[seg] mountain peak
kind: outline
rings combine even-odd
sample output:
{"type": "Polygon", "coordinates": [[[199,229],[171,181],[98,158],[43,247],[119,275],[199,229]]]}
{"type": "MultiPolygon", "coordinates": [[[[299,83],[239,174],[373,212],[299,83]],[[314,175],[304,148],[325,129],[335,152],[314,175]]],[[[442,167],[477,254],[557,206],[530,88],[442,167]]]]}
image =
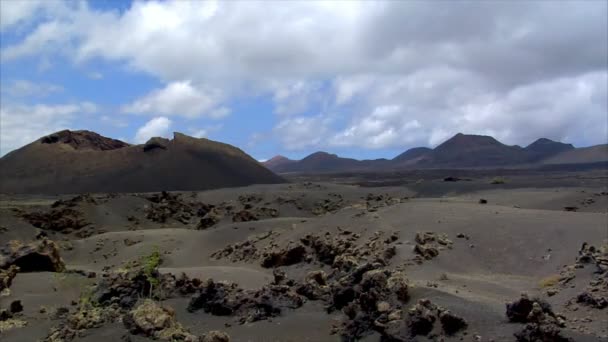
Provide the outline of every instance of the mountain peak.
{"type": "Polygon", "coordinates": [[[335,159],[340,158],[335,154],[331,154],[327,152],[322,151],[318,151],[311,154],[304,158],[303,159],[303,160],[320,159],[335,159]]]}
{"type": "Polygon", "coordinates": [[[280,155],[277,155],[264,162],[262,162],[263,165],[272,170],[274,168],[278,166],[293,163],[294,161],[284,156],[280,155]]]}
{"type": "Polygon", "coordinates": [[[43,137],[38,141],[43,144],[60,144],[69,146],[76,150],[95,150],[99,151],[112,150],[130,146],[128,143],[115,139],[104,137],[97,133],[91,131],[83,130],[69,131],[71,130],[63,130],[43,137]]]}
{"type": "Polygon", "coordinates": [[[490,136],[458,133],[438,146],[437,146],[436,150],[440,150],[448,148],[462,149],[473,148],[484,146],[506,146],[498,141],[494,138],[490,136]]]}
{"type": "Polygon", "coordinates": [[[400,162],[409,161],[417,159],[422,157],[428,154],[433,150],[427,147],[414,147],[416,148],[411,148],[404,152],[394,158],[393,157],[393,161],[400,162]]]}
{"type": "Polygon", "coordinates": [[[545,138],[540,138],[535,141],[526,147],[525,150],[528,155],[529,160],[536,161],[548,158],[560,153],[574,149],[573,145],[555,141],[545,138]]]}

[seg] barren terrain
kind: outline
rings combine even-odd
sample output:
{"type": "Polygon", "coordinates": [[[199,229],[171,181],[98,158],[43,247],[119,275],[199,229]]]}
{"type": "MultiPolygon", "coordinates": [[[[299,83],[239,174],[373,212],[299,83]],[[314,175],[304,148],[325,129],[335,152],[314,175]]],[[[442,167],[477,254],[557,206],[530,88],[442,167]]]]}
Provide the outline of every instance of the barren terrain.
{"type": "Polygon", "coordinates": [[[0,281],[12,279],[0,298],[0,340],[5,341],[143,341],[151,338],[163,340],[244,341],[451,341],[591,341],[608,340],[608,194],[606,171],[530,173],[428,171],[413,175],[347,175],[292,177],[293,183],[190,192],[64,195],[60,196],[4,195],[0,198],[0,281]]]}

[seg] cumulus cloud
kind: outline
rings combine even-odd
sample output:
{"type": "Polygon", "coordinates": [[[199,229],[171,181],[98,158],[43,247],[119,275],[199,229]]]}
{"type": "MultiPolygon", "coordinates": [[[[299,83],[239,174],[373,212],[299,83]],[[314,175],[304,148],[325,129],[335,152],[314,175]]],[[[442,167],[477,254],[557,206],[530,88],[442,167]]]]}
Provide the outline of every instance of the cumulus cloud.
{"type": "Polygon", "coordinates": [[[14,149],[34,141],[42,136],[64,129],[72,128],[73,120],[77,114],[92,113],[97,110],[97,105],[86,102],[81,103],[57,105],[49,105],[41,104],[29,106],[30,105],[23,105],[3,104],[0,108],[0,156],[14,149]]]}
{"type": "Polygon", "coordinates": [[[49,20],[42,20],[24,39],[2,49],[2,61],[68,51],[63,54],[80,64],[94,58],[125,63],[131,68],[155,76],[167,85],[125,105],[125,111],[155,115],[194,117],[205,116],[218,118],[227,115],[226,103],[238,96],[266,96],[272,100],[278,119],[272,133],[289,148],[328,146],[375,148],[436,144],[456,132],[493,134],[509,143],[525,144],[540,136],[573,140],[588,144],[605,142],[606,113],[605,88],[608,66],[608,5],[605,1],[527,2],[493,2],[463,1],[444,3],[404,1],[378,2],[288,2],[278,6],[262,6],[255,2],[146,1],[134,3],[123,12],[94,10],[80,4],[49,20]]]}
{"type": "Polygon", "coordinates": [[[31,1],[4,1],[0,2],[0,31],[3,31],[7,29],[28,21],[34,17],[34,15],[48,5],[43,1],[29,0],[31,1]]]}
{"type": "Polygon", "coordinates": [[[408,118],[408,116],[400,105],[383,105],[375,108],[371,114],[363,116],[349,127],[333,136],[330,140],[330,144],[336,146],[364,146],[370,148],[378,148],[390,146],[404,146],[420,139],[421,135],[419,134],[421,126],[417,119],[408,118]]]}
{"type": "Polygon", "coordinates": [[[155,137],[168,137],[172,123],[172,121],[165,117],[157,117],[148,121],[148,122],[138,129],[134,138],[133,141],[138,144],[142,144],[149,140],[150,138],[155,137]]]}
{"type": "Polygon", "coordinates": [[[274,130],[285,148],[291,150],[299,150],[307,148],[316,148],[322,146],[328,134],[329,129],[330,119],[321,115],[310,117],[289,117],[282,120],[278,123],[274,130]]]}
{"type": "Polygon", "coordinates": [[[203,90],[195,88],[190,81],[178,81],[170,83],[161,89],[154,90],[148,94],[123,107],[123,111],[128,113],[147,114],[158,114],[182,116],[191,118],[201,116],[205,114],[212,118],[220,118],[229,114],[228,108],[220,108],[212,109],[219,103],[220,93],[214,90],[203,90]]]}

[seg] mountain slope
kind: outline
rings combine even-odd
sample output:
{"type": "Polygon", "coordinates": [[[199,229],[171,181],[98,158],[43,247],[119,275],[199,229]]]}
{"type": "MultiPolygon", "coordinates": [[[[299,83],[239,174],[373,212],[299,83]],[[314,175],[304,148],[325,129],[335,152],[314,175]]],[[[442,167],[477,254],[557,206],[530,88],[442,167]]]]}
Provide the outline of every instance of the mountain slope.
{"type": "Polygon", "coordinates": [[[555,155],[565,151],[573,150],[574,148],[573,144],[568,144],[554,141],[544,138],[540,138],[528,146],[524,149],[528,157],[527,157],[529,161],[537,161],[548,158],[555,155]]]}
{"type": "Polygon", "coordinates": [[[239,149],[229,145],[205,139],[197,139],[178,133],[174,133],[174,139],[153,138],[144,145],[131,145],[86,131],[61,131],[38,140],[18,150],[12,152],[0,159],[0,193],[70,193],[93,192],[142,192],[166,190],[200,190],[226,187],[243,186],[258,183],[279,183],[285,181],[239,149]]]}
{"type": "Polygon", "coordinates": [[[583,148],[578,148],[566,151],[553,156],[542,161],[543,164],[580,164],[589,163],[608,162],[608,144],[604,144],[583,148]]]}
{"type": "Polygon", "coordinates": [[[278,155],[264,162],[262,162],[262,165],[272,170],[282,165],[289,164],[294,162],[296,161],[287,158],[281,155],[278,155]]]}
{"type": "Polygon", "coordinates": [[[517,146],[508,146],[501,143],[492,137],[479,135],[467,135],[459,133],[453,137],[436,147],[429,155],[429,159],[424,161],[425,166],[430,164],[434,167],[475,167],[500,166],[517,164],[525,162],[526,159],[521,147],[517,146]]]}
{"type": "Polygon", "coordinates": [[[291,160],[284,157],[273,158],[264,165],[277,173],[299,173],[369,171],[381,171],[405,169],[458,168],[471,168],[516,167],[522,168],[533,167],[543,164],[585,164],[608,161],[608,145],[602,145],[586,148],[576,148],[570,144],[553,141],[545,138],[538,139],[524,148],[517,146],[511,146],[503,144],[491,136],[473,135],[459,133],[433,149],[422,147],[411,148],[392,159],[360,160],[345,158],[325,152],[316,152],[301,160],[291,160]]]}
{"type": "Polygon", "coordinates": [[[290,163],[279,165],[271,169],[277,172],[323,172],[334,171],[355,170],[360,168],[360,161],[353,159],[340,157],[334,154],[330,154],[326,152],[316,152],[300,160],[290,163]]]}
{"type": "Polygon", "coordinates": [[[404,167],[410,165],[414,165],[420,162],[422,162],[432,153],[432,149],[425,147],[418,147],[409,149],[403,153],[392,159],[392,165],[404,167]]]}

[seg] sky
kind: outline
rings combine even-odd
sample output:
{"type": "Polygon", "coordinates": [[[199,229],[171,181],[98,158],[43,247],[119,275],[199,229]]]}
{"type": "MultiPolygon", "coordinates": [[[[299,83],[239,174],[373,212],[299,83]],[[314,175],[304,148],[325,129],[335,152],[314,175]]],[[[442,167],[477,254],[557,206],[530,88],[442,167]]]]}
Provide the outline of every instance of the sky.
{"type": "Polygon", "coordinates": [[[608,1],[419,1],[342,1],[330,2],[228,1],[106,1],[0,0],[0,156],[60,129],[87,129],[137,145],[154,136],[172,137],[173,131],[233,144],[261,161],[278,154],[297,159],[320,150],[360,159],[391,158],[413,146],[435,146],[459,132],[490,135],[507,144],[525,146],[541,137],[568,142],[580,147],[608,142],[608,1]]]}

